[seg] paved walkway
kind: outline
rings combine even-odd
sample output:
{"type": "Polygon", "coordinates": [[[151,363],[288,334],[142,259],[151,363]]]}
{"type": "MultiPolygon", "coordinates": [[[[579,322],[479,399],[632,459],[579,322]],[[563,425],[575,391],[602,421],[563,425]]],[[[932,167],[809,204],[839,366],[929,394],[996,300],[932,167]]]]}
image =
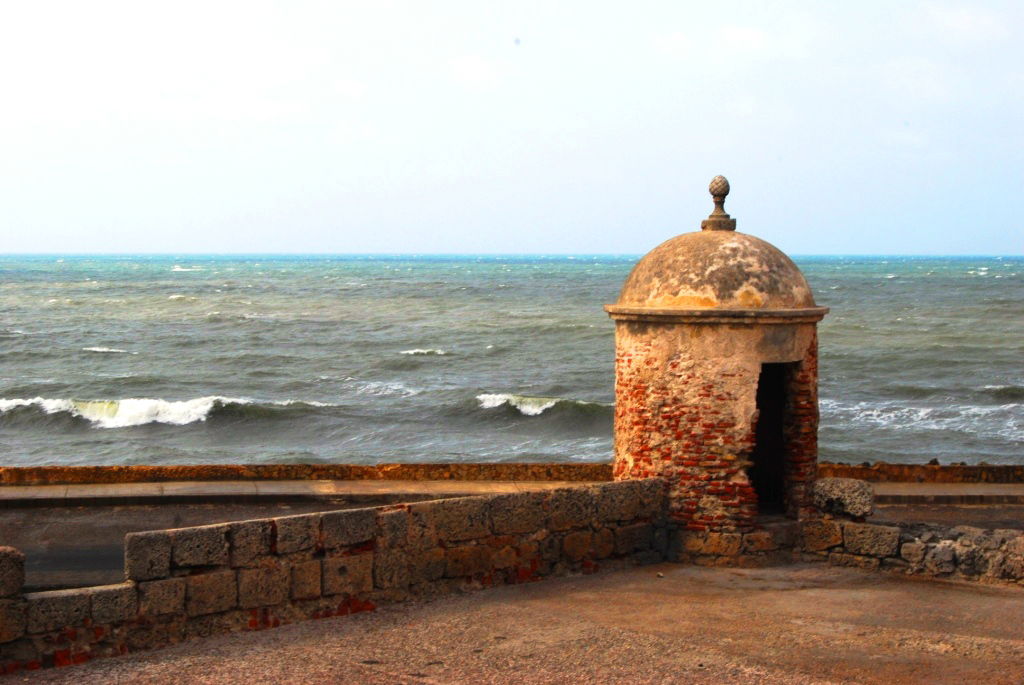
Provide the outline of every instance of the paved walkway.
{"type": "Polygon", "coordinates": [[[818,565],[756,570],[710,569],[664,564],[652,567],[496,589],[419,604],[395,605],[370,614],[307,622],[261,632],[228,635],[66,669],[13,676],[7,682],[60,683],[205,684],[236,683],[658,683],[977,683],[1019,685],[1024,681],[1024,596],[1022,589],[921,581],[818,565]]]}
{"type": "Polygon", "coordinates": [[[908,483],[892,482],[890,483],[872,483],[876,496],[876,502],[880,504],[912,504],[923,503],[946,504],[1024,504],[1024,483],[908,483]]]}

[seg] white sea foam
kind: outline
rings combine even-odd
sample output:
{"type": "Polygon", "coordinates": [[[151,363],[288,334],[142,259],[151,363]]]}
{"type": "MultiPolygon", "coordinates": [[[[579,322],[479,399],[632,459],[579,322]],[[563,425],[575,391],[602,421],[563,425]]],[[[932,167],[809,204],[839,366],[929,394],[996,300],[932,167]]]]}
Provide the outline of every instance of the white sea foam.
{"type": "Polygon", "coordinates": [[[421,393],[421,389],[411,388],[399,382],[385,382],[373,381],[369,382],[359,381],[355,378],[349,377],[344,380],[352,382],[356,385],[356,392],[359,394],[375,396],[393,396],[410,397],[421,393]]]}
{"type": "Polygon", "coordinates": [[[195,266],[193,267],[183,267],[179,265],[174,265],[171,272],[191,272],[202,271],[204,268],[195,266]]]}
{"type": "Polygon", "coordinates": [[[422,355],[432,355],[441,356],[446,355],[449,353],[443,349],[425,348],[418,348],[414,349],[406,350],[400,352],[400,354],[417,356],[422,355]]]}
{"type": "Polygon", "coordinates": [[[993,433],[1011,440],[1024,440],[1024,421],[1021,417],[1024,405],[1017,403],[987,406],[971,405],[950,405],[939,407],[914,406],[891,403],[858,402],[851,403],[821,398],[820,403],[824,423],[856,425],[892,430],[924,430],[947,431],[971,434],[993,433]]]}
{"type": "Polygon", "coordinates": [[[96,347],[88,347],[82,348],[82,351],[101,353],[126,354],[138,354],[124,349],[103,347],[98,346],[96,347]]]}
{"type": "Polygon", "coordinates": [[[87,420],[99,428],[121,428],[156,423],[182,425],[205,420],[217,402],[227,403],[250,404],[251,400],[213,396],[182,401],[169,401],[157,399],[135,398],[116,400],[86,400],[37,398],[29,399],[0,399],[0,413],[18,407],[35,406],[47,413],[67,412],[87,420]]]}
{"type": "Polygon", "coordinates": [[[536,416],[556,405],[561,400],[557,398],[543,397],[533,397],[504,393],[498,394],[481,394],[476,397],[482,409],[490,409],[499,407],[506,404],[515,408],[522,414],[528,416],[536,416]]]}
{"type": "Polygon", "coordinates": [[[177,401],[142,398],[132,398],[116,400],[84,400],[36,397],[29,399],[0,399],[0,414],[19,408],[34,406],[48,414],[63,412],[88,420],[97,428],[122,428],[156,423],[182,425],[205,421],[216,405],[248,405],[257,404],[281,406],[305,405],[315,407],[330,407],[339,405],[309,400],[257,401],[250,399],[219,396],[207,396],[189,400],[177,401]]]}

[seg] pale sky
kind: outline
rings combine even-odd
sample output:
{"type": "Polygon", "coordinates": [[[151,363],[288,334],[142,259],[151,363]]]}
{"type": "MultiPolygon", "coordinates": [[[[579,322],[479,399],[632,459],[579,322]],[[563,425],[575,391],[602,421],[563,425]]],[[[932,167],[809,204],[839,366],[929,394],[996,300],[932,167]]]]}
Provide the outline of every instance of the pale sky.
{"type": "Polygon", "coordinates": [[[726,207],[743,231],[763,237],[791,254],[1024,254],[1024,2],[687,2],[509,2],[302,2],[11,1],[0,12],[0,253],[221,253],[225,252],[388,253],[642,253],[674,234],[696,229],[712,207],[705,187],[715,173],[728,175],[733,189],[726,207]]]}

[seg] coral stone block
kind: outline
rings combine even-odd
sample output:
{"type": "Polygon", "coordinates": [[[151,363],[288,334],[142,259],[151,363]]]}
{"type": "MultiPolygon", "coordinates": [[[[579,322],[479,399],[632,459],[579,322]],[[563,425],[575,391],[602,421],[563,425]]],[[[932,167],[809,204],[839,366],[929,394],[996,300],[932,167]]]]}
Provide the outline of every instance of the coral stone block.
{"type": "Polygon", "coordinates": [[[0,601],[0,644],[12,641],[24,635],[27,625],[27,603],[21,599],[5,599],[0,601]]]}
{"type": "Polygon", "coordinates": [[[172,562],[175,567],[215,566],[227,565],[229,561],[228,525],[212,525],[178,529],[171,531],[172,545],[172,562]]]}
{"type": "Polygon", "coordinates": [[[485,497],[466,497],[462,498],[440,500],[412,505],[409,510],[415,511],[428,510],[433,520],[438,535],[443,541],[456,542],[481,538],[490,534],[489,500],[485,497]]]}
{"type": "Polygon", "coordinates": [[[291,587],[289,569],[285,564],[275,561],[266,561],[260,567],[240,569],[238,573],[238,606],[243,609],[277,605],[288,599],[291,587]]]}
{"type": "Polygon", "coordinates": [[[0,546],[0,597],[12,597],[20,593],[24,582],[24,554],[16,548],[5,546],[0,546]]]}
{"type": "Polygon", "coordinates": [[[291,568],[291,590],[290,595],[292,599],[314,599],[321,596],[321,560],[310,560],[293,564],[291,568]]]}
{"type": "Polygon", "coordinates": [[[232,567],[250,567],[257,566],[262,559],[270,555],[272,540],[272,527],[269,518],[236,522],[229,525],[230,558],[229,562],[232,567]]]}
{"type": "Polygon", "coordinates": [[[142,582],[138,584],[139,598],[139,613],[145,616],[154,616],[172,614],[181,614],[185,612],[186,577],[178,577],[154,581],[142,582]]]}
{"type": "Polygon", "coordinates": [[[499,535],[521,533],[533,533],[544,527],[547,514],[544,505],[548,494],[542,491],[499,495],[490,499],[490,513],[492,526],[495,533],[499,535]]]}
{"type": "Polygon", "coordinates": [[[830,520],[806,520],[801,525],[801,532],[803,548],[809,551],[822,551],[843,544],[842,529],[838,522],[830,520]]]}
{"type": "Polygon", "coordinates": [[[27,602],[27,629],[29,633],[41,633],[69,627],[80,626],[89,615],[89,595],[85,589],[74,589],[32,593],[24,595],[27,602]]]}
{"type": "Polygon", "coordinates": [[[376,540],[379,546],[383,548],[401,547],[407,544],[409,533],[409,512],[403,509],[378,512],[376,526],[376,540]]]}
{"type": "Polygon", "coordinates": [[[125,571],[127,579],[138,581],[149,580],[168,577],[170,571],[171,549],[171,535],[166,531],[152,531],[148,532],[130,533],[125,536],[125,571]]]}
{"type": "Polygon", "coordinates": [[[364,543],[373,539],[376,531],[376,523],[377,511],[368,508],[337,511],[321,513],[321,523],[323,535],[323,544],[326,549],[335,549],[364,543]]]}
{"type": "Polygon", "coordinates": [[[373,555],[373,572],[374,586],[381,589],[402,589],[408,587],[410,581],[409,558],[407,550],[398,549],[386,549],[377,551],[373,555]]]}
{"type": "Polygon", "coordinates": [[[320,525],[320,514],[304,514],[300,515],[282,517],[273,519],[276,535],[276,553],[281,554],[289,554],[313,549],[318,545],[320,525]]]}
{"type": "Polygon", "coordinates": [[[471,545],[456,547],[446,550],[446,561],[445,576],[450,578],[465,577],[487,573],[491,570],[491,548],[484,545],[471,545]]]}
{"type": "Polygon", "coordinates": [[[138,613],[138,594],[134,583],[122,583],[113,585],[102,586],[89,588],[91,613],[93,622],[101,624],[118,623],[134,618],[138,613]]]}
{"type": "Polygon", "coordinates": [[[595,519],[595,502],[594,491],[586,487],[581,486],[570,488],[562,488],[550,491],[547,500],[548,517],[547,524],[552,531],[561,531],[590,526],[595,519]]]}
{"type": "Polygon", "coordinates": [[[237,606],[236,572],[229,570],[198,574],[187,577],[186,594],[186,609],[188,616],[192,617],[226,611],[237,606]]]}
{"type": "Polygon", "coordinates": [[[567,534],[563,540],[562,544],[563,554],[569,559],[573,561],[579,561],[588,557],[590,553],[592,540],[592,534],[588,531],[580,531],[567,534]]]}
{"type": "Polygon", "coordinates": [[[617,554],[624,555],[632,554],[635,551],[650,549],[653,535],[653,526],[648,523],[639,523],[620,527],[615,530],[615,550],[617,554]]]}
{"type": "Polygon", "coordinates": [[[353,594],[369,592],[373,590],[374,554],[369,553],[348,556],[327,558],[322,561],[322,583],[324,595],[353,594]]]}
{"type": "Polygon", "coordinates": [[[643,480],[626,480],[593,486],[595,507],[598,519],[604,522],[622,522],[631,521],[637,517],[641,510],[643,493],[645,488],[643,480]]]}
{"type": "Polygon", "coordinates": [[[898,550],[900,529],[898,527],[847,522],[843,523],[843,532],[844,546],[849,553],[877,557],[895,556],[898,550]]]}

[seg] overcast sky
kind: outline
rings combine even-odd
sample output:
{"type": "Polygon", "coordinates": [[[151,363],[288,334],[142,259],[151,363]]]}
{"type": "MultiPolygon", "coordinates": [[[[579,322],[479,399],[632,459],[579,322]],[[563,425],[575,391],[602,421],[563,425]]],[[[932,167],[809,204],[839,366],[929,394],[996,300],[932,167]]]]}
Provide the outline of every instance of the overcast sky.
{"type": "Polygon", "coordinates": [[[1024,245],[1024,2],[600,2],[406,2],[182,2],[33,1],[5,3],[0,23],[0,252],[641,253],[676,233],[697,229],[711,208],[706,183],[718,172],[730,177],[732,193],[726,206],[739,226],[794,254],[1022,254],[1024,245]]]}

